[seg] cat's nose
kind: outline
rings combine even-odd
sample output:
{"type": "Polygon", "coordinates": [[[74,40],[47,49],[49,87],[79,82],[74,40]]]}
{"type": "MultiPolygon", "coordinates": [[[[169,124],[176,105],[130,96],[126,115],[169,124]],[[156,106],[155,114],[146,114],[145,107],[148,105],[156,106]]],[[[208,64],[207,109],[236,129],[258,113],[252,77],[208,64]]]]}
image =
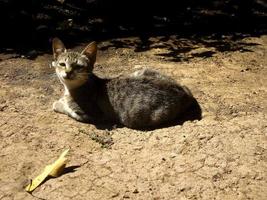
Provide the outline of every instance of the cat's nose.
{"type": "Polygon", "coordinates": [[[71,67],[67,65],[65,71],[66,73],[70,73],[72,70],[72,68],[71,67]]]}
{"type": "Polygon", "coordinates": [[[63,78],[67,79],[70,79],[72,74],[72,68],[68,66],[67,66],[65,70],[65,77],[63,78]]]}

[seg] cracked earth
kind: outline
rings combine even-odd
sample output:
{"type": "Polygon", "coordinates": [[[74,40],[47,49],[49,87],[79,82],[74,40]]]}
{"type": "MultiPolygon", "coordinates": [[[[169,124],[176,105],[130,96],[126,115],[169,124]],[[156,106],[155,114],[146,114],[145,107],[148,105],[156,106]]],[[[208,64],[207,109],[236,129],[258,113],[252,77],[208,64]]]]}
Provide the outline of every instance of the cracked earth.
{"type": "MultiPolygon", "coordinates": [[[[121,73],[127,73],[143,67],[149,67],[171,76],[179,82],[189,87],[202,108],[202,120],[187,121],[183,124],[147,131],[133,130],[125,127],[108,130],[98,128],[93,125],[79,123],[65,116],[52,111],[52,104],[63,93],[63,88],[49,64],[53,57],[47,54],[41,55],[33,60],[15,57],[11,54],[0,54],[0,196],[0,200],[23,199],[81,200],[86,199],[98,200],[111,199],[151,199],[155,200],[168,199],[231,199],[238,200],[252,199],[263,200],[267,198],[267,98],[267,36],[243,38],[242,43],[254,43],[245,50],[238,50],[221,52],[201,44],[194,44],[194,50],[180,54],[186,59],[175,62],[162,55],[169,50],[152,46],[161,42],[155,37],[150,50],[136,53],[132,47],[116,48],[112,47],[100,49],[94,72],[101,76],[115,76],[121,73]],[[60,177],[48,179],[31,194],[23,190],[29,181],[41,172],[46,165],[52,163],[66,148],[70,148],[67,167],[69,170],[60,177]],[[211,56],[201,58],[203,51],[212,52],[211,56]]],[[[109,41],[99,42],[99,48],[111,45],[109,41]]],[[[85,43],[74,47],[80,50],[85,43]]],[[[172,37],[167,42],[172,43],[172,37]]]]}

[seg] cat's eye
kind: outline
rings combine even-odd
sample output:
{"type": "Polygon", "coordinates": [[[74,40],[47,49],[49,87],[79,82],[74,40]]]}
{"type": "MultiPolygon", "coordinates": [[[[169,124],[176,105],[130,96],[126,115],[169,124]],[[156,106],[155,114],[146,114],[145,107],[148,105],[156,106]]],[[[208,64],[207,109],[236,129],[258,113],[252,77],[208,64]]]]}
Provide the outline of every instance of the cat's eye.
{"type": "Polygon", "coordinates": [[[59,63],[59,64],[61,67],[65,67],[66,66],[65,63],[61,62],[63,63],[59,63]]]}
{"type": "Polygon", "coordinates": [[[85,66],[78,64],[76,64],[75,67],[77,69],[81,69],[85,66]]]}

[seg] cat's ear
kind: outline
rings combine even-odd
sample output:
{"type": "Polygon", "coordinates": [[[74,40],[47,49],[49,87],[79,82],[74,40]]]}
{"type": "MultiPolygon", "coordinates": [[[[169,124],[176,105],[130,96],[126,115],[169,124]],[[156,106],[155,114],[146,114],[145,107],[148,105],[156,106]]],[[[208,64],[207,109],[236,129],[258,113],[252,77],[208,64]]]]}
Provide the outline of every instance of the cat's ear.
{"type": "Polygon", "coordinates": [[[53,53],[54,59],[58,59],[57,58],[61,53],[66,52],[66,49],[62,41],[58,38],[53,38],[52,43],[53,53]]]}
{"type": "Polygon", "coordinates": [[[95,63],[96,59],[97,49],[97,45],[95,41],[93,42],[92,42],[85,47],[85,49],[80,53],[84,55],[88,58],[89,58],[90,62],[93,64],[95,63]]]}

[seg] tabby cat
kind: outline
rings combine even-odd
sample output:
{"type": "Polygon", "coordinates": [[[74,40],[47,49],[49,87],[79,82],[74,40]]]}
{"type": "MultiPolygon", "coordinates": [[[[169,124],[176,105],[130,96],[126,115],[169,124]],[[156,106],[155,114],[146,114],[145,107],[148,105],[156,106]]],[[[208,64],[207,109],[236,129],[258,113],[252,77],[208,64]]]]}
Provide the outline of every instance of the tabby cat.
{"type": "Polygon", "coordinates": [[[170,122],[180,117],[189,107],[192,103],[194,99],[189,90],[185,87],[178,85],[174,80],[167,76],[163,75],[156,71],[147,69],[138,70],[129,75],[122,75],[115,78],[105,79],[100,78],[92,72],[96,60],[97,46],[95,42],[90,43],[81,53],[71,51],[67,51],[64,45],[60,39],[54,38],[52,44],[54,60],[51,65],[55,67],[57,76],[64,86],[65,90],[64,96],[53,104],[53,110],[57,112],[65,114],[73,118],[78,121],[85,122],[94,123],[102,119],[104,119],[114,123],[118,123],[128,127],[137,129],[150,128],[154,128],[166,123],[170,122]]]}

